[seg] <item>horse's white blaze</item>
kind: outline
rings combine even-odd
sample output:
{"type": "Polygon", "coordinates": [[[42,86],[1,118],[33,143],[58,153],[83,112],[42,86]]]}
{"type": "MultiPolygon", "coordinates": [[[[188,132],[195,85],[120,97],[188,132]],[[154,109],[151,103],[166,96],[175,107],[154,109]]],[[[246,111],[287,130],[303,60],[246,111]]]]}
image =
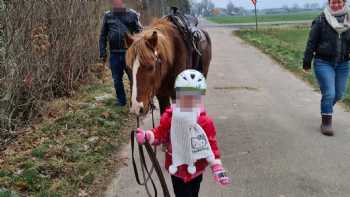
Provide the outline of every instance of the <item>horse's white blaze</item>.
{"type": "Polygon", "coordinates": [[[131,99],[132,103],[130,111],[135,114],[138,115],[139,115],[141,107],[142,109],[143,107],[143,103],[137,101],[137,75],[140,65],[139,57],[137,57],[134,62],[133,67],[133,82],[132,93],[132,97],[131,99]]]}

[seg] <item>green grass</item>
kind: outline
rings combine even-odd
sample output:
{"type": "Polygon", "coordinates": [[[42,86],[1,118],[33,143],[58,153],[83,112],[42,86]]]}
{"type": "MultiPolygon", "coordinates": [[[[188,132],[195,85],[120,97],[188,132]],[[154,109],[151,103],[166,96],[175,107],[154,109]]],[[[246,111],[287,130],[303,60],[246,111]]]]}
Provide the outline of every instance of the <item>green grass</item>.
{"type": "MultiPolygon", "coordinates": [[[[320,14],[320,12],[312,11],[314,12],[303,12],[297,13],[269,15],[262,15],[258,16],[258,22],[269,22],[290,21],[298,21],[313,20],[316,16],[320,14]]],[[[208,20],[216,23],[221,24],[250,23],[255,23],[255,16],[219,16],[215,17],[207,17],[208,20]]]]}
{"type": "Polygon", "coordinates": [[[112,93],[113,92],[112,85],[108,84],[99,84],[87,86],[79,91],[78,97],[69,100],[70,109],[62,113],[59,117],[45,121],[19,139],[17,143],[10,148],[5,155],[0,155],[0,159],[4,161],[1,165],[0,172],[0,197],[31,196],[45,197],[78,196],[79,190],[90,191],[94,186],[94,182],[97,177],[105,176],[106,169],[113,153],[117,151],[119,146],[127,141],[127,135],[121,131],[128,125],[129,115],[127,109],[115,107],[115,98],[112,93]],[[103,95],[104,100],[96,102],[95,97],[103,95]]]}
{"type": "MultiPolygon", "coordinates": [[[[259,33],[254,30],[244,30],[238,31],[234,33],[244,40],[262,50],[264,53],[268,54],[288,69],[305,80],[312,84],[314,87],[319,88],[313,72],[309,73],[310,74],[302,72],[302,62],[305,48],[308,36],[309,28],[301,27],[295,27],[293,28],[272,28],[260,29],[259,33]]],[[[350,107],[350,86],[347,91],[347,95],[344,101],[350,107]]]]}

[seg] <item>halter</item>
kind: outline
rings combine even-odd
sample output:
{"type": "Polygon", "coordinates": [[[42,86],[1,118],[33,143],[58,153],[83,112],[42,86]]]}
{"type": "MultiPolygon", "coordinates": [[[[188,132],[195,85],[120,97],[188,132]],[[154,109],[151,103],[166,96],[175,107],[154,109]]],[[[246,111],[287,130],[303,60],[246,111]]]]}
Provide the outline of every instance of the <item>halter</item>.
{"type": "MultiPolygon", "coordinates": [[[[152,47],[148,44],[145,45],[153,52],[153,53],[155,57],[155,65],[152,65],[156,68],[157,66],[161,66],[162,62],[162,59],[161,59],[159,54],[157,50],[152,47]]],[[[160,77],[162,73],[162,72],[161,68],[160,71],[160,77]]]]}
{"type": "Polygon", "coordinates": [[[155,59],[155,63],[154,67],[156,72],[156,69],[159,65],[159,79],[161,79],[162,75],[162,59],[161,59],[157,50],[154,50],[154,54],[156,58],[155,59]]]}
{"type": "MultiPolygon", "coordinates": [[[[153,65],[154,69],[154,72],[157,72],[157,68],[159,65],[159,79],[161,79],[162,75],[162,60],[159,55],[158,51],[151,48],[151,49],[153,52],[155,56],[155,64],[153,65]]],[[[156,108],[153,100],[154,96],[157,96],[155,95],[156,91],[156,88],[154,87],[152,91],[152,98],[150,98],[150,101],[149,106],[152,111],[152,118],[153,116],[153,110],[156,108]]],[[[154,128],[154,125],[153,126],[154,128]]]]}

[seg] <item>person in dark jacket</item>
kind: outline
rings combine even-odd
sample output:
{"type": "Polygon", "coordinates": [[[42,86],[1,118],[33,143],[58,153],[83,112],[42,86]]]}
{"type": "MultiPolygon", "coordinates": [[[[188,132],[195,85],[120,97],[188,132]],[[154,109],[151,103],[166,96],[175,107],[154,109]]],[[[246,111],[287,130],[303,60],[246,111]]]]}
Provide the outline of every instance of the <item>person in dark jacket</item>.
{"type": "MultiPolygon", "coordinates": [[[[124,72],[126,68],[125,57],[126,50],[124,38],[126,33],[132,34],[142,32],[142,27],[139,18],[139,14],[135,11],[131,9],[125,8],[124,4],[122,0],[111,0],[112,6],[112,10],[105,13],[103,21],[99,44],[100,50],[100,58],[102,62],[106,62],[107,58],[107,42],[110,50],[110,66],[111,70],[117,97],[117,106],[125,106],[127,103],[123,81],[124,72]]],[[[131,79],[131,73],[127,72],[129,80],[131,79]]]]}
{"type": "Polygon", "coordinates": [[[346,0],[329,0],[328,4],[322,14],[313,21],[312,27],[304,56],[303,69],[308,72],[311,68],[311,63],[314,58],[314,68],[317,79],[319,83],[322,95],[321,106],[322,122],[321,127],[321,131],[324,135],[333,136],[334,132],[332,125],[333,109],[334,105],[343,98],[347,88],[350,66],[349,68],[350,52],[350,19],[348,7],[346,0]]]}

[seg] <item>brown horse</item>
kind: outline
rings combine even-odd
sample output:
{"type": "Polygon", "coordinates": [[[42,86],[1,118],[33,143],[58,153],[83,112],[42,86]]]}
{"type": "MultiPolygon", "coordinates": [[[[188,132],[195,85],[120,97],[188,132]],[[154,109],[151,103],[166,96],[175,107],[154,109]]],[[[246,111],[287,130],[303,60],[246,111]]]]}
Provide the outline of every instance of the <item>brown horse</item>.
{"type": "MultiPolygon", "coordinates": [[[[149,111],[152,100],[156,96],[159,102],[161,114],[165,111],[166,107],[170,106],[170,98],[175,98],[174,84],[177,75],[184,70],[187,69],[188,55],[190,53],[179,31],[176,26],[165,18],[155,21],[141,33],[134,36],[127,36],[126,42],[129,47],[126,57],[126,62],[133,74],[131,106],[131,112],[137,115],[144,115],[149,111]]],[[[204,38],[199,45],[199,49],[202,53],[199,61],[202,67],[203,73],[206,77],[208,72],[212,56],[211,41],[208,33],[202,30],[203,35],[204,38]]]]}

